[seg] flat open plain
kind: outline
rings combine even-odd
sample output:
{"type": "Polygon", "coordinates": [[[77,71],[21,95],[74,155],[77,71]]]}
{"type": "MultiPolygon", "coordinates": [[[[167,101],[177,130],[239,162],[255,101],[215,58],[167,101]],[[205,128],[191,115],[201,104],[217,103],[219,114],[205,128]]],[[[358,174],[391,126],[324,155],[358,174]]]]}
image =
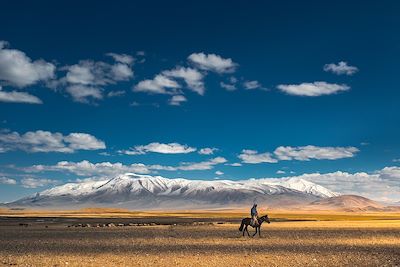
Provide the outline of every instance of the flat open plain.
{"type": "Polygon", "coordinates": [[[318,213],[291,213],[278,212],[270,214],[271,224],[263,225],[261,237],[243,237],[238,230],[240,218],[246,216],[240,212],[181,212],[171,213],[151,212],[147,213],[118,211],[114,212],[97,212],[92,210],[84,212],[18,212],[0,211],[0,265],[33,266],[400,266],[400,214],[364,214],[344,213],[332,214],[332,212],[318,213]],[[92,227],[109,223],[128,226],[92,227]],[[89,228],[80,226],[88,224],[89,228]]]}

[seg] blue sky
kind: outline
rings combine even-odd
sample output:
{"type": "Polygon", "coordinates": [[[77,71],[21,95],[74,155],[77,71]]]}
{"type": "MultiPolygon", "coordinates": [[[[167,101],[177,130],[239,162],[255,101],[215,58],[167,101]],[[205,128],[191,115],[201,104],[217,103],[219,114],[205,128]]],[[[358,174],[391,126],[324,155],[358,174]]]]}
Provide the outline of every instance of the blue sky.
{"type": "Polygon", "coordinates": [[[114,4],[66,1],[53,2],[41,1],[30,2],[14,1],[2,4],[0,15],[0,140],[0,201],[7,201],[69,181],[109,177],[119,172],[130,171],[193,179],[239,179],[294,176],[313,173],[321,173],[314,181],[337,191],[373,196],[371,189],[381,185],[376,199],[399,201],[400,177],[400,119],[399,90],[396,78],[400,56],[400,19],[396,12],[400,7],[395,1],[359,4],[355,1],[337,1],[328,3],[289,1],[280,2],[256,1],[251,4],[237,1],[202,1],[200,5],[185,1],[147,2],[123,1],[114,4]],[[327,178],[321,174],[334,173],[327,178]]]}

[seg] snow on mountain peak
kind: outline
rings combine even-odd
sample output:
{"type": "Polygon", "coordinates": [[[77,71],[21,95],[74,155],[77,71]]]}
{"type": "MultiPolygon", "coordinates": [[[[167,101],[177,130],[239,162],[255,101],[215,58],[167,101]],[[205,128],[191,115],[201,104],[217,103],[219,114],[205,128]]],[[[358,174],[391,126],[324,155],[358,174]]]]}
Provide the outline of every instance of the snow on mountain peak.
{"type": "Polygon", "coordinates": [[[89,195],[98,191],[119,192],[128,192],[132,194],[137,194],[145,192],[156,195],[170,196],[178,196],[176,195],[188,196],[202,192],[211,191],[219,192],[228,191],[246,191],[269,195],[281,193],[287,191],[296,191],[324,198],[327,197],[337,196],[338,194],[316,184],[300,178],[276,178],[254,179],[238,181],[226,180],[211,181],[179,179],[171,179],[160,176],[142,175],[131,173],[126,173],[117,176],[109,180],[101,181],[95,181],[76,183],[70,183],[52,188],[44,191],[40,193],[41,196],[72,195],[72,196],[89,195]]]}

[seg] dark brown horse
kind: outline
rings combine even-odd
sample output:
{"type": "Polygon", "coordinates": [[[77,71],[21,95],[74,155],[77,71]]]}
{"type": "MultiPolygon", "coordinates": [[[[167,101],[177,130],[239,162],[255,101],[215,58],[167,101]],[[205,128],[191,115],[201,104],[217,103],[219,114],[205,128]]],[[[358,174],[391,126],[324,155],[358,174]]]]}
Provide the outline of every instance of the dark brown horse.
{"type": "Polygon", "coordinates": [[[263,216],[259,218],[258,219],[258,225],[256,226],[252,226],[251,223],[251,218],[243,218],[240,226],[239,231],[243,231],[243,237],[246,231],[248,235],[249,237],[250,235],[247,228],[248,228],[249,225],[256,229],[256,231],[253,235],[253,238],[257,233],[258,231],[260,237],[261,235],[261,231],[260,231],[262,223],[266,221],[269,225],[270,221],[267,214],[263,216]]]}

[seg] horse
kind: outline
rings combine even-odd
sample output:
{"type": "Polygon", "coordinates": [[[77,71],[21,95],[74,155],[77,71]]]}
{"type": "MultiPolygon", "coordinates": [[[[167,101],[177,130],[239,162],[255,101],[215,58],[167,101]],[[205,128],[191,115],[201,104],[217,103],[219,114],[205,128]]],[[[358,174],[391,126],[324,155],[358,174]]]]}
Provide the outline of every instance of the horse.
{"type": "Polygon", "coordinates": [[[246,231],[248,235],[249,237],[250,235],[247,228],[248,228],[249,225],[256,229],[256,231],[253,235],[253,238],[257,233],[257,232],[259,233],[259,237],[261,237],[261,226],[264,221],[266,221],[269,225],[270,221],[268,215],[261,216],[263,217],[258,218],[258,225],[256,226],[251,225],[251,218],[246,218],[242,219],[241,226],[240,224],[239,231],[243,231],[243,237],[246,231]]]}

